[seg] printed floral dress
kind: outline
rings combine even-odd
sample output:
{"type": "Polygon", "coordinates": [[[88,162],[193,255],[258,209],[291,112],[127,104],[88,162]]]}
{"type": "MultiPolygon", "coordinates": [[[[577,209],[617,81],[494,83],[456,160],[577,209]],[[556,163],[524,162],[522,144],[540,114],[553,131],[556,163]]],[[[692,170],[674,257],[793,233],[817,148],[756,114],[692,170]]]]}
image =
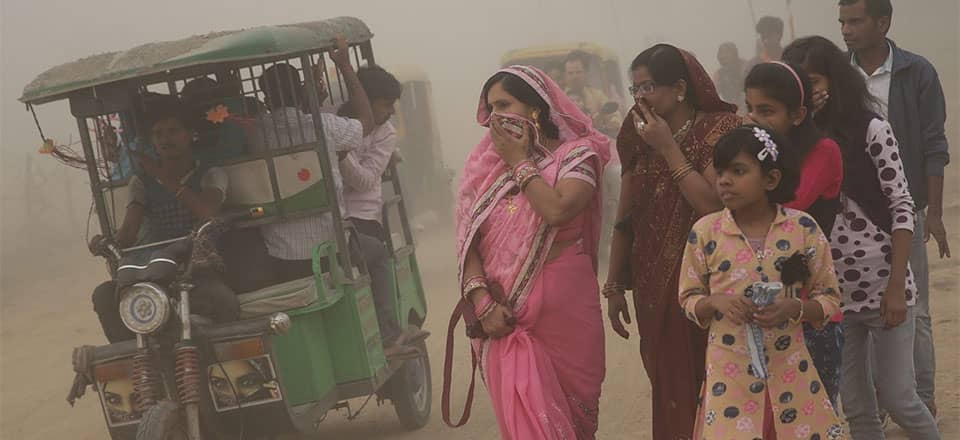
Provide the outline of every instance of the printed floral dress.
{"type": "MultiPolygon", "coordinates": [[[[745,325],[734,326],[720,314],[705,322],[700,322],[694,313],[697,303],[711,294],[744,295],[747,288],[757,282],[781,282],[781,264],[797,252],[808,255],[807,264],[810,274],[802,288],[810,293],[809,298],[820,303],[827,319],[814,325],[821,329],[839,308],[839,293],[829,244],[815,221],[808,214],[778,206],[778,213],[767,235],[762,251],[753,251],[728,210],[706,216],[696,223],[689,236],[684,256],[679,289],[680,302],[688,318],[709,331],[706,358],[706,378],[695,432],[699,440],[762,439],[765,398],[771,401],[778,439],[834,440],[847,438],[804,343],[802,325],[786,323],[778,328],[762,330],[768,373],[767,379],[758,378],[750,362],[745,325]]],[[[800,290],[798,284],[784,289],[783,296],[800,290]]]]}

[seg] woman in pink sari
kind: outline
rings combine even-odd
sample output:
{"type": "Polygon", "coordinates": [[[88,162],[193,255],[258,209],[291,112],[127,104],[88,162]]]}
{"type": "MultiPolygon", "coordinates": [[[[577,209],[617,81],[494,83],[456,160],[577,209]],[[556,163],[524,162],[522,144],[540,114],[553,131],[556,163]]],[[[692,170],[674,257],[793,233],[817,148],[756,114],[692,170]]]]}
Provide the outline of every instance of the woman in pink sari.
{"type": "Polygon", "coordinates": [[[498,72],[485,83],[479,106],[478,122],[490,129],[467,160],[458,197],[457,218],[459,277],[465,298],[472,304],[485,337],[472,339],[473,345],[504,440],[544,439],[594,439],[597,428],[600,391],[605,372],[603,322],[596,271],[600,220],[600,188],[597,180],[609,158],[609,140],[591,127],[591,122],[546,74],[530,66],[513,66],[498,72]]]}

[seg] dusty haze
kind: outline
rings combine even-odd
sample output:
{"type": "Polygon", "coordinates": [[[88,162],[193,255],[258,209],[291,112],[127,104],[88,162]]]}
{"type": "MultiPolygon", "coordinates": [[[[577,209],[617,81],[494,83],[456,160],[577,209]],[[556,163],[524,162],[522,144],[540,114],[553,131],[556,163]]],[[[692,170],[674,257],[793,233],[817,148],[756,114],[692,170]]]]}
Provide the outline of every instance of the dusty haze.
{"type": "MultiPolygon", "coordinates": [[[[743,59],[753,57],[756,39],[747,0],[601,0],[597,1],[495,0],[468,2],[458,0],[350,1],[259,0],[208,1],[0,0],[0,122],[0,320],[2,437],[31,440],[52,438],[101,439],[105,433],[95,397],[85,399],[72,410],[62,400],[69,382],[69,348],[103,340],[88,298],[94,285],[106,276],[102,262],[87,255],[84,239],[91,199],[85,172],[68,168],[36,152],[41,143],[31,116],[17,100],[29,80],[50,67],[96,53],[127,49],[147,42],[177,39],[212,31],[317,20],[348,14],[363,19],[376,35],[373,42],[377,60],[385,66],[408,63],[420,66],[432,79],[434,106],[446,163],[459,173],[466,155],[482,134],[474,119],[480,85],[497,68],[502,54],[510,49],[542,44],[586,41],[604,45],[618,53],[624,70],[637,53],[657,42],[669,42],[695,52],[711,72],[717,68],[716,51],[721,42],[735,41],[743,59]]],[[[892,37],[903,47],[928,57],[938,68],[948,101],[948,133],[956,159],[960,140],[959,0],[896,0],[892,37]]],[[[649,390],[633,340],[621,342],[608,332],[608,372],[601,426],[602,438],[643,438],[649,426],[649,390]]],[[[945,294],[935,299],[935,331],[942,348],[938,394],[950,420],[943,422],[945,439],[960,432],[957,339],[957,264],[952,261],[931,260],[932,288],[945,294]]],[[[431,303],[431,356],[434,360],[434,403],[439,401],[442,331],[454,287],[450,232],[421,236],[418,254],[431,303]]],[[[481,398],[469,430],[454,434],[442,427],[436,403],[431,427],[420,433],[401,435],[388,408],[346,427],[331,420],[330,438],[493,438],[495,426],[485,398],[481,398]]],[[[841,43],[835,0],[793,1],[797,37],[819,34],[841,43]]],[[[79,137],[65,102],[37,108],[45,134],[61,143],[79,137]]],[[[956,252],[960,247],[957,164],[948,169],[946,220],[956,252]]],[[[787,19],[785,0],[753,0],[756,16],[773,15],[787,19]]],[[[461,358],[457,375],[467,374],[461,358]]],[[[100,232],[94,218],[89,233],[100,232]]]]}

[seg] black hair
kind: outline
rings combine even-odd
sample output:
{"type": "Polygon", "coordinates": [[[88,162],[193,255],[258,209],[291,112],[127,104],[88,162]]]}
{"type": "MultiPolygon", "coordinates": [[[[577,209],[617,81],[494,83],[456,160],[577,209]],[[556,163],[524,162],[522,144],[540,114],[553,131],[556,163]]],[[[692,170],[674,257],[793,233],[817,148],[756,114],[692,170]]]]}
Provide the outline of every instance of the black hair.
{"type": "Polygon", "coordinates": [[[866,11],[869,16],[875,19],[886,17],[887,18],[892,18],[893,12],[893,7],[890,0],[840,0],[838,5],[849,6],[857,4],[862,1],[865,2],[866,11]]]}
{"type": "Polygon", "coordinates": [[[785,105],[788,111],[793,112],[797,111],[802,107],[806,107],[807,111],[804,119],[799,125],[792,128],[788,136],[789,140],[801,161],[823,136],[817,128],[813,118],[812,84],[805,70],[795,64],[787,63],[788,67],[778,63],[762,63],[753,67],[745,79],[745,89],[758,89],[771,98],[785,105]],[[800,83],[796,82],[799,76],[800,83]]]}
{"type": "Polygon", "coordinates": [[[283,106],[290,107],[298,107],[301,82],[298,70],[294,67],[285,63],[278,63],[265,70],[258,80],[258,85],[264,93],[266,97],[270,108],[275,109],[283,106]]]}
{"type": "Polygon", "coordinates": [[[564,60],[564,66],[568,63],[574,61],[579,61],[583,67],[585,71],[589,71],[591,66],[591,56],[587,53],[581,50],[574,50],[567,55],[564,60]]]}
{"type": "Polygon", "coordinates": [[[191,130],[195,129],[193,125],[188,111],[180,100],[175,97],[167,95],[155,95],[144,101],[145,108],[143,128],[145,128],[147,134],[151,133],[154,125],[159,122],[171,119],[175,119],[181,123],[185,129],[191,130]]]}
{"type": "Polygon", "coordinates": [[[864,133],[873,113],[871,106],[876,100],[870,93],[863,78],[850,63],[848,57],[831,41],[823,37],[815,36],[800,39],[793,42],[783,52],[783,60],[797,65],[801,65],[809,72],[824,76],[830,81],[830,98],[814,118],[819,128],[823,129],[842,145],[858,145],[863,142],[864,133]]]}
{"type": "Polygon", "coordinates": [[[745,125],[730,131],[720,138],[714,148],[713,161],[715,169],[719,172],[727,168],[738,154],[742,152],[757,160],[765,174],[773,170],[779,170],[781,174],[781,180],[775,189],[767,192],[768,198],[771,203],[783,204],[794,200],[796,191],[800,181],[800,165],[791,152],[786,140],[776,133],[755,125],[745,125]],[[764,148],[764,143],[759,140],[753,130],[760,129],[769,134],[771,140],[776,144],[779,155],[775,161],[769,154],[762,162],[756,157],[764,148]]]}
{"type": "Polygon", "coordinates": [[[357,76],[365,91],[369,100],[380,99],[391,101],[396,101],[401,97],[402,91],[402,85],[391,73],[379,66],[375,65],[361,67],[357,71],[357,76]]]}
{"type": "Polygon", "coordinates": [[[687,66],[682,54],[678,48],[667,44],[657,44],[641,52],[631,63],[630,69],[631,73],[642,66],[647,68],[656,85],[670,86],[684,79],[687,84],[685,99],[694,109],[699,109],[699,100],[692,84],[687,66]]]}
{"type": "Polygon", "coordinates": [[[778,34],[782,36],[784,32],[784,23],[782,19],[772,16],[764,16],[759,19],[755,29],[757,34],[762,35],[778,34]]]}
{"type": "Polygon", "coordinates": [[[482,95],[488,111],[491,111],[490,105],[486,102],[488,92],[493,85],[500,83],[506,92],[524,104],[539,110],[538,123],[544,135],[551,139],[559,139],[560,136],[559,129],[550,119],[550,108],[546,101],[528,84],[522,79],[517,76],[507,72],[499,72],[491,77],[485,84],[482,91],[482,95]]]}

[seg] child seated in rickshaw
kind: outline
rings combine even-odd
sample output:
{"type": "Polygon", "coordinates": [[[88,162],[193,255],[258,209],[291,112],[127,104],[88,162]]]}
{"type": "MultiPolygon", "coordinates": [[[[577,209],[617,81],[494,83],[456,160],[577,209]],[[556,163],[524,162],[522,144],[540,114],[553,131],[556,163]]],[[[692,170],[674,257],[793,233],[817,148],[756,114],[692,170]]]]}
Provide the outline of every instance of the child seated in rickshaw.
{"type": "MultiPolygon", "coordinates": [[[[147,123],[157,159],[138,151],[133,152],[141,171],[130,179],[129,186],[130,199],[122,224],[116,234],[117,243],[122,249],[135,245],[142,225],[147,227],[146,243],[151,243],[185,236],[202,221],[217,215],[225,198],[228,182],[226,173],[220,168],[202,169],[194,158],[193,133],[188,128],[189,122],[180,102],[176,98],[169,97],[153,105],[147,115],[147,123]]],[[[191,308],[197,314],[209,317],[219,323],[239,318],[239,304],[233,291],[217,277],[206,276],[195,279],[197,295],[191,296],[191,308]]],[[[107,339],[112,343],[135,338],[134,334],[123,324],[119,314],[119,301],[115,282],[111,280],[99,285],[93,293],[93,303],[107,339]]]]}

